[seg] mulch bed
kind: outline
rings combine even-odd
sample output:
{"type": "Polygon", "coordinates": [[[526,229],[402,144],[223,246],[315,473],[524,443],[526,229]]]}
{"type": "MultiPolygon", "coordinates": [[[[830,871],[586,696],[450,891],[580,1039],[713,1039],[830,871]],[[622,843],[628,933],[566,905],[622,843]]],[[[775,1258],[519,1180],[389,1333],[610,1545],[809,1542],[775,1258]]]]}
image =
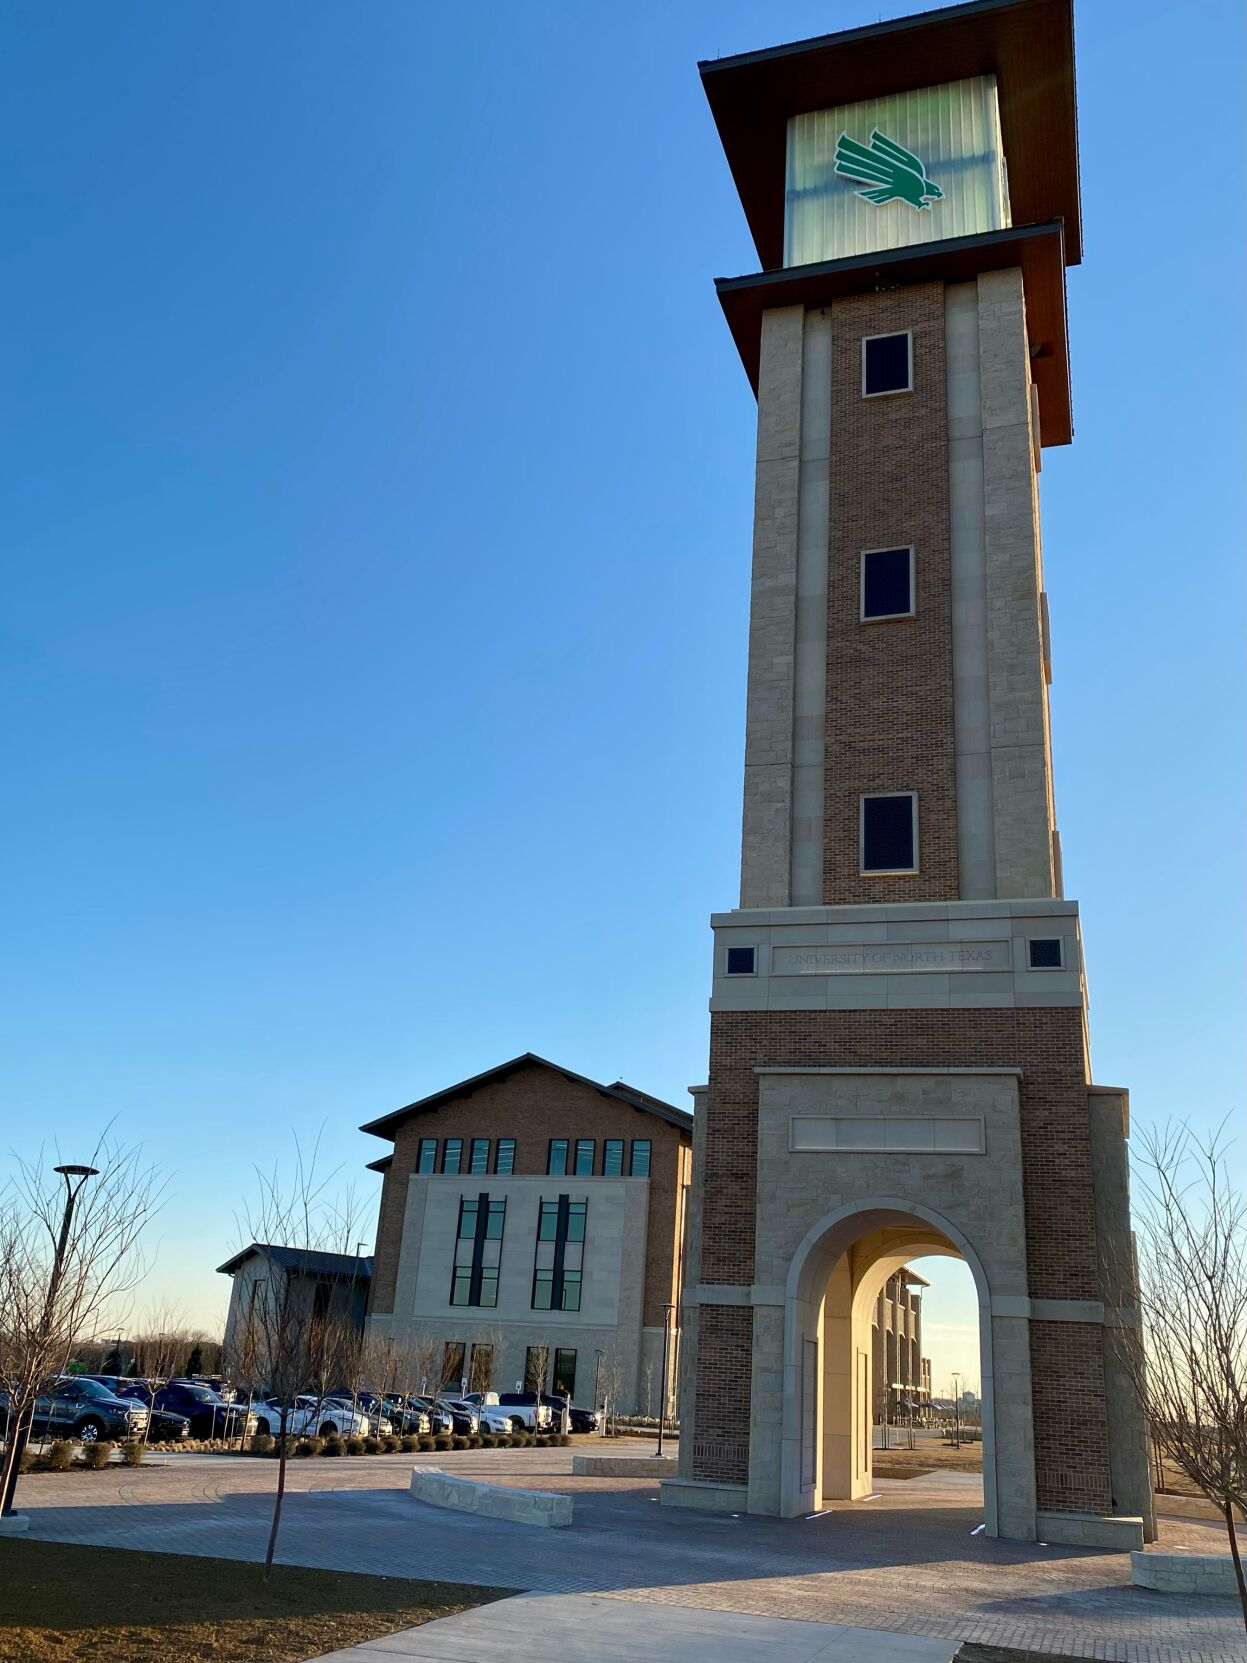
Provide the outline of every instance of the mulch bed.
{"type": "Polygon", "coordinates": [[[513,1592],[451,1583],[367,1576],[278,1565],[266,1584],[261,1564],[8,1539],[0,1541],[0,1660],[4,1663],[211,1663],[294,1663],[501,1598],[513,1592]]]}

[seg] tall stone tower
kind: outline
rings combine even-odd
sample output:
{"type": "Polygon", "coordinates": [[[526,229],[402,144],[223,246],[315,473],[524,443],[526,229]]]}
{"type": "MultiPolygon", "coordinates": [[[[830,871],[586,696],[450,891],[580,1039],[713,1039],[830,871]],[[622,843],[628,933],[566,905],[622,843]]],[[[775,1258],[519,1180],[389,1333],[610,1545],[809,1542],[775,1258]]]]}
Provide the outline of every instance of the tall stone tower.
{"type": "Polygon", "coordinates": [[[759,404],[740,907],[715,916],[709,1082],[699,1089],[687,1301],[683,1310],[681,1475],[663,1487],[668,1504],[791,1515],[871,1491],[870,1322],[881,1287],[912,1256],[940,1252],[965,1258],[979,1293],[987,1530],[1006,1536],[1129,1548],[1153,1533],[1143,1420],[1113,1340],[1130,1281],[1126,1091],[1091,1083],[1078,903],[1064,896],[1050,759],[1048,615],[1041,564],[1037,478],[1043,448],[1072,439],[1064,270],[1082,257],[1070,0],[976,0],[958,7],[702,65],[702,79],[764,270],[718,284],[719,298],[759,404]]]}

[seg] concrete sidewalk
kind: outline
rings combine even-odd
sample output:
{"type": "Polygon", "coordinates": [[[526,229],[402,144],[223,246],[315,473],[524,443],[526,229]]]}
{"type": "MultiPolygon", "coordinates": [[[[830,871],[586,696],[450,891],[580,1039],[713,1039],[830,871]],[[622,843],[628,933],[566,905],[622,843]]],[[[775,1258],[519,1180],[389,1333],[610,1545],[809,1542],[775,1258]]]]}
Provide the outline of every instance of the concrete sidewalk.
{"type": "Polygon", "coordinates": [[[712,1657],[715,1663],[951,1663],[960,1642],[915,1635],[709,1609],[693,1609],[600,1596],[525,1594],[329,1654],[320,1663],[549,1663],[704,1663],[712,1657]]]}

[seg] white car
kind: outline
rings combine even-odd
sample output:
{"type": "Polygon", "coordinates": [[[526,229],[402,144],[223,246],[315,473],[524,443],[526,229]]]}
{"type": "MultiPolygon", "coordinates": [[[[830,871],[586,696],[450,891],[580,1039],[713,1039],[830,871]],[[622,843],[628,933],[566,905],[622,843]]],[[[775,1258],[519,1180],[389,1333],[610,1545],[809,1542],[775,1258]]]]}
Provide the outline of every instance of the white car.
{"type": "Polygon", "coordinates": [[[481,1431],[491,1434],[509,1434],[516,1430],[520,1422],[506,1410],[497,1405],[475,1404],[474,1407],[480,1418],[481,1431]]]}
{"type": "MultiPolygon", "coordinates": [[[[351,1407],[350,1403],[337,1400],[323,1400],[311,1394],[303,1394],[296,1398],[287,1413],[286,1427],[288,1435],[303,1436],[367,1436],[371,1429],[371,1424],[367,1416],[351,1407]]],[[[256,1404],[257,1432],[279,1435],[281,1423],[281,1409],[279,1403],[256,1404]]]]}

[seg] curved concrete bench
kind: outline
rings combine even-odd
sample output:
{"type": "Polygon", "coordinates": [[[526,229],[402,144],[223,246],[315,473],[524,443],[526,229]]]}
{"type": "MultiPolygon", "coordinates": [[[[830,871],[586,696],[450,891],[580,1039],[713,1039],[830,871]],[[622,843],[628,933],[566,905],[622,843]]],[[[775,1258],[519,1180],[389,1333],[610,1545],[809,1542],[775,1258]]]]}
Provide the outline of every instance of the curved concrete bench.
{"type": "Polygon", "coordinates": [[[571,1497],[562,1494],[515,1489],[487,1484],[452,1476],[438,1469],[415,1467],[412,1472],[409,1491],[416,1498],[429,1504],[520,1523],[549,1527],[564,1527],[572,1524],[573,1504],[571,1497]]]}
{"type": "Polygon", "coordinates": [[[665,1478],[675,1476],[676,1470],[676,1459],[665,1456],[604,1456],[579,1454],[572,1457],[572,1474],[578,1476],[644,1478],[650,1477],[665,1478]]]}
{"type": "Polygon", "coordinates": [[[1188,1595],[1199,1594],[1217,1596],[1238,1597],[1238,1588],[1231,1556],[1137,1551],[1131,1554],[1133,1584],[1159,1592],[1188,1595]]]}

